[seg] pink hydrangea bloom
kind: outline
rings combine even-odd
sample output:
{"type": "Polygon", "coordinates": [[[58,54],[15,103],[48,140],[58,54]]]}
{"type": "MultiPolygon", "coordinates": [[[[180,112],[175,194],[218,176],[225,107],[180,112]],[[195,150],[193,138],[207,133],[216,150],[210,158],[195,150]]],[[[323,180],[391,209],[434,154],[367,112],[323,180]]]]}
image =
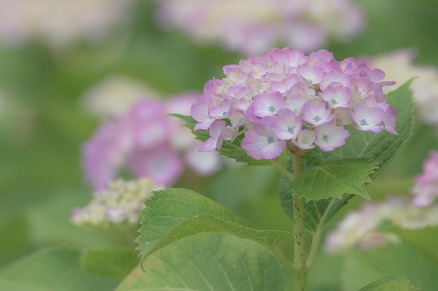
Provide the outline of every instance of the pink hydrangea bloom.
{"type": "Polygon", "coordinates": [[[283,43],[294,48],[306,51],[311,51],[323,47],[329,39],[348,40],[362,30],[364,22],[360,9],[349,0],[212,0],[190,0],[186,1],[176,0],[161,0],[158,7],[157,20],[164,26],[170,26],[177,27],[197,40],[203,42],[220,42],[228,49],[249,54],[259,53],[279,43],[283,43]]]}
{"type": "Polygon", "coordinates": [[[220,80],[214,79],[206,84],[203,95],[192,105],[191,114],[197,122],[195,129],[209,130],[211,138],[202,146],[202,150],[207,151],[219,149],[223,141],[232,140],[239,134],[245,133],[241,146],[253,159],[274,159],[280,155],[288,143],[305,150],[313,148],[317,146],[324,151],[331,151],[343,145],[350,134],[343,126],[351,124],[358,130],[377,132],[384,130],[396,135],[395,122],[396,110],[388,105],[383,95],[382,87],[393,83],[383,82],[384,74],[381,70],[371,69],[363,62],[351,58],[338,62],[329,51],[321,50],[305,56],[303,52],[286,49],[270,49],[259,56],[252,56],[236,65],[224,66],[225,78],[220,80]]]}
{"type": "MultiPolygon", "coordinates": [[[[189,114],[191,106],[199,95],[193,94],[187,94],[168,99],[170,101],[141,99],[132,105],[129,111],[114,118],[100,127],[93,137],[84,144],[82,150],[82,159],[86,177],[96,191],[104,189],[110,181],[117,177],[120,170],[125,169],[135,177],[146,177],[150,179],[156,184],[170,186],[179,178],[183,171],[185,164],[202,175],[209,175],[220,169],[220,161],[217,152],[202,153],[198,151],[201,142],[195,140],[191,132],[181,126],[181,122],[175,118],[167,117],[169,113],[189,114]]],[[[212,144],[214,148],[218,146],[219,138],[228,138],[219,132],[221,136],[216,138],[212,144]]]]}
{"type": "Polygon", "coordinates": [[[428,206],[432,204],[438,196],[438,151],[432,151],[428,159],[424,162],[423,167],[423,173],[422,173],[414,178],[414,185],[410,192],[415,195],[412,202],[415,206],[422,207],[428,206]]]}

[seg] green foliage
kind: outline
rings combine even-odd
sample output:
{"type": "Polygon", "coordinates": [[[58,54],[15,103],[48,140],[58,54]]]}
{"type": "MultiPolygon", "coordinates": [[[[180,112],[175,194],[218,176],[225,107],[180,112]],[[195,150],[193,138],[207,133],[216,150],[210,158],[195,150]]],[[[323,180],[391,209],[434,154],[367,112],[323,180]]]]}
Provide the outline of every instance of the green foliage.
{"type": "Polygon", "coordinates": [[[120,285],[116,290],[121,291],[140,290],[144,291],[151,290],[248,290],[284,291],[284,275],[282,267],[271,253],[265,248],[251,241],[225,235],[215,234],[202,234],[180,240],[162,249],[148,257],[144,263],[144,272],[139,268],[135,269],[120,285]]]}
{"type": "Polygon", "coordinates": [[[438,249],[437,245],[438,239],[438,227],[429,227],[418,229],[403,229],[401,228],[391,229],[391,232],[395,232],[399,236],[405,241],[423,252],[428,256],[433,259],[438,263],[438,249]]]}
{"type": "Polygon", "coordinates": [[[102,276],[105,276],[122,279],[127,275],[138,265],[139,261],[138,256],[133,252],[128,250],[118,249],[99,249],[95,250],[86,250],[80,258],[80,264],[83,270],[89,273],[102,276]]]}
{"type": "Polygon", "coordinates": [[[153,196],[146,201],[146,207],[141,214],[142,219],[140,231],[140,235],[137,240],[139,244],[138,248],[143,258],[168,245],[184,238],[204,233],[218,233],[236,236],[245,239],[252,240],[269,248],[276,253],[281,242],[291,238],[291,234],[283,231],[267,230],[258,230],[250,227],[246,221],[216,202],[190,190],[184,189],[170,189],[154,192],[153,196]]]}
{"type": "MultiPolygon", "coordinates": [[[[318,149],[313,149],[309,151],[305,158],[305,169],[310,170],[314,167],[321,164],[349,158],[366,158],[374,160],[378,164],[379,170],[370,178],[374,178],[398,152],[406,141],[411,135],[413,116],[412,91],[410,90],[411,80],[386,96],[388,103],[398,110],[396,129],[399,135],[394,135],[383,132],[378,134],[355,130],[350,130],[350,136],[347,140],[345,145],[331,152],[324,152],[318,149]]],[[[306,228],[312,232],[314,232],[321,228],[326,223],[354,196],[347,191],[342,198],[330,198],[306,202],[305,207],[305,214],[306,228]]],[[[291,183],[283,176],[280,187],[280,196],[283,208],[290,218],[293,218],[292,209],[292,197],[291,193],[287,191],[291,187],[291,183]]]]}
{"type": "Polygon", "coordinates": [[[111,278],[105,278],[91,275],[82,270],[79,263],[80,253],[76,251],[64,249],[45,249],[17,261],[13,264],[0,272],[0,290],[15,291],[73,291],[82,290],[86,291],[111,290],[117,285],[118,280],[111,278]]]}
{"type": "Polygon", "coordinates": [[[344,263],[341,274],[341,279],[343,290],[357,290],[371,282],[375,281],[388,276],[403,276],[409,278],[413,285],[421,290],[428,291],[434,291],[438,285],[438,263],[429,256],[426,256],[415,248],[404,242],[399,243],[390,243],[386,245],[369,250],[362,251],[358,250],[353,250],[343,253],[344,263]]]}
{"type": "MultiPolygon", "coordinates": [[[[220,154],[230,158],[238,162],[245,163],[249,165],[267,166],[272,164],[267,160],[255,160],[248,155],[240,146],[243,139],[243,135],[239,135],[233,142],[225,141],[219,151],[220,154]]],[[[197,122],[190,116],[186,116],[178,114],[170,114],[170,116],[176,117],[184,122],[184,126],[190,129],[197,139],[204,142],[210,137],[208,131],[202,130],[193,130],[197,122]]]]}
{"type": "Polygon", "coordinates": [[[363,288],[362,288],[358,291],[411,291],[418,290],[418,289],[414,287],[410,281],[404,277],[392,276],[391,277],[387,277],[379,280],[368,285],[363,288]]]}
{"type": "Polygon", "coordinates": [[[371,160],[362,158],[358,159],[353,159],[349,158],[320,164],[306,171],[295,180],[291,186],[291,190],[293,197],[305,198],[306,201],[311,200],[317,200],[331,198],[341,198],[344,193],[349,193],[358,195],[369,200],[371,199],[365,189],[365,184],[371,182],[370,176],[377,169],[377,165],[371,160]]]}

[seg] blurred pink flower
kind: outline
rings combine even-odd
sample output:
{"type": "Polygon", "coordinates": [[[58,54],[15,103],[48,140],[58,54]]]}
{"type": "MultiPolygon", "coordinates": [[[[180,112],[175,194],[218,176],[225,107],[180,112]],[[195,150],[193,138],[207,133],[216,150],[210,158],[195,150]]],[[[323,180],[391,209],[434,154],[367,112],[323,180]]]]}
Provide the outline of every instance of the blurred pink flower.
{"type": "Polygon", "coordinates": [[[349,0],[207,0],[188,0],[184,1],[176,0],[161,0],[158,6],[158,12],[156,16],[158,22],[164,26],[177,27],[197,40],[204,42],[220,42],[228,49],[249,54],[259,53],[280,43],[299,50],[310,51],[321,48],[325,45],[328,39],[348,40],[362,30],[364,22],[361,10],[349,0]]]}
{"type": "Polygon", "coordinates": [[[427,160],[423,163],[423,173],[414,177],[414,185],[410,192],[415,195],[412,202],[415,206],[422,207],[428,206],[432,204],[438,196],[438,151],[432,151],[429,156],[427,160]]]}
{"type": "Polygon", "coordinates": [[[151,179],[154,184],[168,186],[173,185],[183,172],[185,164],[202,175],[210,175],[220,169],[220,161],[217,153],[213,152],[207,153],[194,153],[193,149],[198,150],[200,144],[188,129],[182,128],[181,123],[175,118],[165,116],[170,113],[188,114],[191,106],[196,98],[197,94],[187,94],[172,98],[168,101],[160,100],[148,100],[143,98],[134,103],[128,112],[124,113],[101,125],[93,137],[84,144],[82,150],[82,161],[86,177],[96,191],[104,189],[110,181],[117,177],[121,169],[125,169],[135,177],[146,177],[151,179]]]}

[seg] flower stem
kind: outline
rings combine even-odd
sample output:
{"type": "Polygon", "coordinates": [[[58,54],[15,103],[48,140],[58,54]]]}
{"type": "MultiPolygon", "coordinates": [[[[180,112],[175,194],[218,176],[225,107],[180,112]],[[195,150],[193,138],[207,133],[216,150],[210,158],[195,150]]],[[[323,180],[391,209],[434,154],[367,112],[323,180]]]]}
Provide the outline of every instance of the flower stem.
{"type": "MultiPolygon", "coordinates": [[[[295,269],[294,276],[294,291],[307,291],[307,276],[308,272],[306,262],[306,243],[305,238],[304,215],[304,199],[295,197],[293,200],[294,231],[294,259],[293,264],[295,269]]],[[[298,153],[294,153],[292,156],[292,162],[293,172],[292,177],[294,181],[302,172],[302,167],[303,157],[298,153]]]]}

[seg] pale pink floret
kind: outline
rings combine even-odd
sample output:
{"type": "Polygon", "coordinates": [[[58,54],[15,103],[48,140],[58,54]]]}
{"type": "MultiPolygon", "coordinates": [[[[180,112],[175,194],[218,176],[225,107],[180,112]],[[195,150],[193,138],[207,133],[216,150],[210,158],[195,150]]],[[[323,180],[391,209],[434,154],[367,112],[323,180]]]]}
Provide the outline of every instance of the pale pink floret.
{"type": "Polygon", "coordinates": [[[295,113],[290,110],[286,109],[281,112],[276,120],[272,123],[272,128],[277,139],[282,140],[295,140],[298,134],[301,129],[301,120],[295,113]]]}
{"type": "Polygon", "coordinates": [[[397,111],[395,108],[391,107],[390,107],[388,108],[387,108],[384,114],[384,117],[383,121],[384,125],[384,129],[388,132],[392,134],[398,135],[397,131],[395,130],[396,124],[396,119],[397,111]]]}
{"type": "Polygon", "coordinates": [[[302,115],[303,120],[313,125],[317,126],[330,122],[334,117],[331,113],[329,109],[327,107],[327,102],[323,101],[318,103],[310,102],[306,103],[303,108],[303,112],[302,115]]]}
{"type": "Polygon", "coordinates": [[[384,128],[381,124],[383,120],[384,116],[384,110],[378,106],[369,107],[363,103],[358,103],[354,109],[351,113],[351,116],[356,125],[358,129],[366,131],[370,131],[378,133],[384,128]]]}
{"type": "Polygon", "coordinates": [[[255,96],[252,103],[254,115],[261,118],[263,117],[272,116],[276,115],[283,109],[285,101],[284,97],[278,92],[271,93],[266,93],[260,94],[255,96]]]}
{"type": "Polygon", "coordinates": [[[241,144],[242,148],[253,158],[257,160],[267,159],[269,160],[277,158],[282,152],[286,146],[286,142],[277,140],[271,128],[274,118],[268,118],[263,120],[263,123],[257,125],[253,128],[245,132],[244,138],[241,144]]]}
{"type": "Polygon", "coordinates": [[[221,119],[229,117],[231,106],[232,105],[230,100],[220,100],[220,99],[214,104],[209,106],[208,114],[210,118],[215,119],[221,119]]]}
{"type": "Polygon", "coordinates": [[[292,143],[302,149],[306,150],[314,148],[315,146],[314,141],[315,143],[316,138],[316,134],[314,130],[303,129],[298,135],[297,139],[296,141],[292,141],[292,143]]]}
{"type": "Polygon", "coordinates": [[[215,121],[210,127],[210,138],[204,142],[200,148],[198,149],[202,152],[205,152],[212,151],[216,149],[220,149],[224,138],[225,130],[226,126],[225,122],[221,121],[215,121]]]}
{"type": "Polygon", "coordinates": [[[209,108],[211,101],[208,97],[203,96],[197,100],[193,105],[191,108],[191,116],[198,122],[195,127],[195,130],[201,129],[203,130],[207,130],[215,120],[215,119],[209,117],[209,108]]]}
{"type": "Polygon", "coordinates": [[[315,144],[319,147],[324,151],[331,151],[338,147],[343,146],[345,143],[346,138],[348,138],[350,134],[347,130],[345,130],[343,126],[337,126],[334,122],[326,124],[315,128],[316,136],[315,144]]]}
{"type": "Polygon", "coordinates": [[[317,67],[310,67],[307,65],[302,65],[297,68],[297,73],[312,84],[317,84],[321,82],[324,76],[324,72],[321,68],[317,67]]]}
{"type": "Polygon", "coordinates": [[[320,92],[320,97],[324,100],[328,102],[329,106],[334,109],[337,108],[348,108],[350,104],[350,101],[352,97],[351,91],[349,88],[338,86],[331,85],[326,88],[321,94],[320,92]]]}

